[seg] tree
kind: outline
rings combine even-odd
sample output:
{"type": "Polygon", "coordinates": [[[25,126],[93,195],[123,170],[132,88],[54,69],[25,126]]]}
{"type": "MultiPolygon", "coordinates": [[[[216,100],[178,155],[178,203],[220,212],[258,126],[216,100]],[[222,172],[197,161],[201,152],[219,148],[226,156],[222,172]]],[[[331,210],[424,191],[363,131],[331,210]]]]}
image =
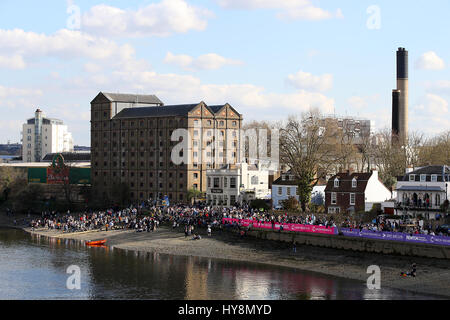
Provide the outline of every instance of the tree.
{"type": "Polygon", "coordinates": [[[195,203],[197,199],[202,197],[203,193],[199,190],[194,188],[192,188],[188,190],[188,194],[187,195],[188,201],[192,202],[190,203],[195,203]]]}
{"type": "Polygon", "coordinates": [[[303,212],[310,201],[311,195],[313,189],[321,178],[325,178],[327,174],[340,158],[337,147],[339,139],[338,127],[332,122],[328,123],[324,122],[320,113],[316,110],[312,110],[307,113],[304,113],[300,119],[292,116],[288,118],[287,122],[280,130],[280,156],[281,162],[290,168],[298,183],[298,191],[299,199],[303,212]]]}
{"type": "Polygon", "coordinates": [[[291,212],[296,211],[298,210],[299,206],[299,201],[294,197],[289,197],[287,200],[281,201],[281,203],[284,209],[291,212]]]}
{"type": "Polygon", "coordinates": [[[0,189],[3,196],[3,201],[7,201],[9,196],[13,190],[12,191],[12,187],[19,179],[21,183],[26,183],[26,178],[25,173],[16,168],[8,167],[0,167],[0,189]]]}
{"type": "Polygon", "coordinates": [[[450,130],[438,135],[425,140],[425,141],[422,147],[419,151],[419,157],[421,165],[450,165],[450,130]]]}
{"type": "Polygon", "coordinates": [[[405,149],[396,142],[392,140],[392,135],[391,130],[385,129],[377,133],[377,142],[374,148],[374,158],[376,166],[380,173],[379,175],[386,187],[391,188],[395,182],[396,177],[404,175],[407,164],[405,149]]]}

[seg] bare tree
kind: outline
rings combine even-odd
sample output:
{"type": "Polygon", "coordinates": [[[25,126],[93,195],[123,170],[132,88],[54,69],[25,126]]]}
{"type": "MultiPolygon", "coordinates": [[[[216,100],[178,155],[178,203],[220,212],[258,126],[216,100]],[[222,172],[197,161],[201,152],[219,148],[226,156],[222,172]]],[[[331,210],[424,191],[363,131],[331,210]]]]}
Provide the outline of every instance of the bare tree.
{"type": "Polygon", "coordinates": [[[313,187],[317,185],[319,179],[324,178],[339,158],[339,153],[336,147],[339,141],[338,127],[325,123],[319,111],[315,110],[304,113],[300,119],[293,116],[289,117],[286,124],[280,129],[280,158],[282,163],[288,166],[298,182],[298,194],[303,212],[306,210],[306,205],[309,204],[313,187]]]}
{"type": "Polygon", "coordinates": [[[419,160],[422,165],[450,165],[450,130],[436,136],[426,139],[422,147],[419,151],[419,160]]]}

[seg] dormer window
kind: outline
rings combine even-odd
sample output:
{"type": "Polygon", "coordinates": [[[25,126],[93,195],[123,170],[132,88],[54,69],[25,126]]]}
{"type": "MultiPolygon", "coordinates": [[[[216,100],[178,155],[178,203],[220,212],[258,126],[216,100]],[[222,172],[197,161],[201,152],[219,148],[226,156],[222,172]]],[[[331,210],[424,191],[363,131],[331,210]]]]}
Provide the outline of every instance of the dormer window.
{"type": "Polygon", "coordinates": [[[294,180],[294,176],[292,175],[290,175],[289,178],[290,181],[293,181],[294,180]]]}
{"type": "Polygon", "coordinates": [[[413,174],[409,175],[409,181],[415,181],[415,176],[416,175],[413,174]]]}
{"type": "Polygon", "coordinates": [[[339,187],[340,182],[338,178],[337,177],[334,181],[334,187],[337,188],[339,187]]]}
{"type": "Polygon", "coordinates": [[[435,174],[431,175],[431,182],[437,182],[437,176],[438,175],[435,174]]]}
{"type": "Polygon", "coordinates": [[[420,177],[420,181],[422,182],[426,182],[426,174],[421,174],[420,177]]]}
{"type": "Polygon", "coordinates": [[[357,182],[356,178],[353,178],[352,183],[352,188],[356,188],[357,186],[357,182]]]}

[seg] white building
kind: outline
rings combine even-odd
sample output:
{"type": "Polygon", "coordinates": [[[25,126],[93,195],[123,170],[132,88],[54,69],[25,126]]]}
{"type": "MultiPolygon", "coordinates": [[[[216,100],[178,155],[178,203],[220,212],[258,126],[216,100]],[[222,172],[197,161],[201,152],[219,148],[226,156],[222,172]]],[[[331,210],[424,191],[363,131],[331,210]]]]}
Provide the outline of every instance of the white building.
{"type": "Polygon", "coordinates": [[[441,206],[446,200],[450,198],[450,167],[445,166],[428,166],[419,168],[415,170],[409,169],[403,177],[398,177],[398,181],[396,187],[397,197],[396,214],[410,214],[414,216],[421,214],[426,217],[433,219],[440,211],[441,206]]]}
{"type": "MultiPolygon", "coordinates": [[[[279,178],[272,183],[272,189],[271,193],[272,203],[273,208],[278,208],[283,207],[282,202],[289,199],[289,198],[293,197],[299,201],[299,197],[297,193],[298,184],[294,176],[290,172],[282,173],[279,178]]],[[[311,202],[317,205],[325,205],[325,185],[318,185],[313,188],[311,195],[311,202]]]]}
{"type": "Polygon", "coordinates": [[[269,172],[257,165],[249,165],[245,163],[234,165],[229,165],[225,166],[221,169],[215,169],[207,170],[207,192],[206,194],[208,203],[215,206],[224,206],[228,207],[232,206],[236,203],[242,204],[244,202],[248,202],[254,199],[266,199],[270,197],[270,191],[268,184],[269,172]]]}
{"type": "Polygon", "coordinates": [[[47,118],[41,110],[37,109],[35,113],[35,117],[27,120],[27,123],[23,124],[22,141],[22,156],[24,162],[39,162],[44,158],[46,154],[52,153],[69,152],[73,152],[73,142],[71,133],[68,132],[67,126],[63,124],[63,121],[56,119],[47,118]]]}

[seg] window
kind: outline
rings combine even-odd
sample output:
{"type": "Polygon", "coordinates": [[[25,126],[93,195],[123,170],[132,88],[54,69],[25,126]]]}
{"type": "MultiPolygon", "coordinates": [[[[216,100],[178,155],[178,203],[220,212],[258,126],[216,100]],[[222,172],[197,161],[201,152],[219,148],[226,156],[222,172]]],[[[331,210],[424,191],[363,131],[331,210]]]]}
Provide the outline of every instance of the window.
{"type": "Polygon", "coordinates": [[[227,184],[228,180],[225,176],[224,178],[224,188],[227,188],[227,184]]]}
{"type": "Polygon", "coordinates": [[[431,175],[431,182],[437,182],[437,175],[433,174],[435,175],[431,175]]]}
{"type": "Polygon", "coordinates": [[[236,120],[235,122],[234,120],[232,123],[232,126],[236,126],[237,124],[236,120]]]}
{"type": "Polygon", "coordinates": [[[199,125],[199,121],[198,120],[194,120],[194,126],[198,126],[199,125]]]}
{"type": "Polygon", "coordinates": [[[198,130],[194,130],[194,135],[195,137],[198,136],[198,130]]]}
{"type": "Polygon", "coordinates": [[[220,126],[224,126],[224,121],[220,121],[219,124],[220,126]]]}
{"type": "Polygon", "coordinates": [[[331,193],[331,203],[333,204],[337,204],[337,193],[331,193]]]}
{"type": "Polygon", "coordinates": [[[340,183],[338,178],[337,177],[334,181],[334,187],[337,188],[338,188],[340,183]]]}
{"type": "Polygon", "coordinates": [[[350,205],[355,205],[355,195],[356,194],[352,193],[350,195],[350,205]]]}
{"type": "Polygon", "coordinates": [[[230,178],[230,187],[231,189],[235,189],[236,187],[236,178],[230,178]]]}
{"type": "Polygon", "coordinates": [[[439,194],[436,194],[435,203],[436,206],[440,206],[441,204],[441,199],[439,194]]]}
{"type": "Polygon", "coordinates": [[[287,191],[287,196],[290,196],[291,194],[291,190],[288,186],[287,191]]]}
{"type": "Polygon", "coordinates": [[[357,186],[357,182],[356,178],[353,178],[352,183],[352,188],[356,188],[357,186]]]}
{"type": "Polygon", "coordinates": [[[207,182],[208,188],[212,187],[211,186],[211,179],[212,178],[208,177],[207,182]]]}
{"type": "Polygon", "coordinates": [[[415,176],[416,175],[413,174],[409,175],[409,181],[415,181],[415,176]]]}
{"type": "Polygon", "coordinates": [[[212,125],[212,121],[210,120],[208,120],[207,123],[208,126],[211,126],[212,125]]]}
{"type": "Polygon", "coordinates": [[[283,188],[282,187],[278,187],[278,195],[280,195],[281,197],[282,193],[283,188]]]}
{"type": "Polygon", "coordinates": [[[216,177],[218,178],[214,178],[214,188],[220,188],[220,178],[216,177]]]}
{"type": "Polygon", "coordinates": [[[421,174],[420,177],[420,181],[422,182],[426,182],[426,174],[421,174]]]}
{"type": "Polygon", "coordinates": [[[252,184],[258,184],[259,182],[259,177],[257,176],[252,176],[251,181],[252,184]]]}
{"type": "Polygon", "coordinates": [[[194,173],[193,175],[194,179],[198,179],[198,173],[194,173]]]}

